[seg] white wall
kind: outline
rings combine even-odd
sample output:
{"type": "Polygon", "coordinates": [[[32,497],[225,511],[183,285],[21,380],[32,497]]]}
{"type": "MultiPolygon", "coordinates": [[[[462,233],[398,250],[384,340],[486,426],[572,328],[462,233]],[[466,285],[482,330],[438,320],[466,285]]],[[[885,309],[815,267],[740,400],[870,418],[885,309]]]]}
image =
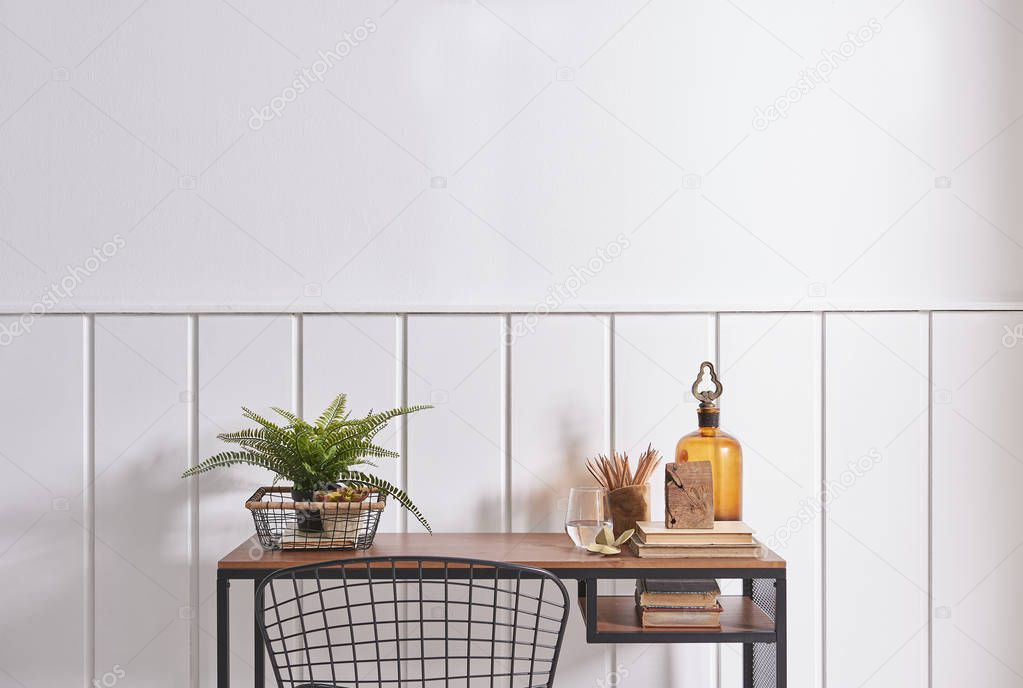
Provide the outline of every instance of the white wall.
{"type": "Polygon", "coordinates": [[[118,234],[126,245],[58,304],[61,309],[121,310],[128,307],[332,310],[531,306],[623,232],[630,248],[568,300],[579,305],[633,307],[864,305],[938,306],[1022,301],[1019,186],[1023,89],[1016,78],[1023,56],[1023,10],[1009,0],[975,0],[753,3],[749,2],[394,0],[284,4],[257,0],[149,2],[0,4],[0,129],[3,301],[15,311],[40,300],[48,284],[118,234]],[[377,28],[265,124],[251,118],[341,39],[368,20],[377,28]],[[830,69],[829,80],[795,93],[786,116],[771,122],[755,115],[785,95],[807,69],[830,69]],[[845,41],[860,30],[860,47],[845,41]]]}
{"type": "MultiPolygon", "coordinates": [[[[725,377],[724,419],[747,447],[748,519],[790,559],[790,665],[792,686],[956,686],[977,675],[994,687],[1018,680],[1015,580],[1023,570],[1015,536],[989,523],[1018,521],[1020,376],[1023,324],[1021,179],[1023,10],[1006,0],[895,0],[857,3],[643,2],[448,0],[294,4],[149,0],[143,3],[0,3],[0,312],[0,365],[5,383],[0,472],[10,489],[0,533],[0,602],[4,607],[0,686],[74,685],[123,667],[125,686],[210,684],[213,667],[212,573],[215,559],[249,533],[240,501],[262,477],[243,470],[205,480],[194,493],[178,478],[192,440],[207,454],[217,432],[237,426],[239,405],[318,408],[341,389],[366,408],[394,403],[397,386],[439,408],[409,424],[407,465],[393,469],[443,530],[556,529],[558,501],[582,476],[580,458],[614,444],[634,451],[649,440],[664,450],[695,421],[686,390],[699,360],[718,359],[725,377]],[[368,21],[373,30],[324,76],[257,129],[251,117],[340,39],[368,21]],[[785,118],[754,119],[861,28],[859,44],[833,60],[829,81],[792,96],[785,118]],[[836,496],[826,517],[815,516],[820,493],[865,455],[872,465],[836,496]],[[454,473],[473,489],[460,512],[440,496],[454,473]],[[528,331],[501,351],[504,320],[528,331]],[[193,435],[187,423],[192,402],[200,409],[193,435]],[[534,311],[554,310],[532,330],[534,311]]],[[[593,686],[621,666],[624,685],[737,685],[737,648],[583,647],[577,617],[559,675],[566,686],[593,686]]],[[[246,604],[239,595],[233,637],[237,686],[250,679],[246,604]]]]}

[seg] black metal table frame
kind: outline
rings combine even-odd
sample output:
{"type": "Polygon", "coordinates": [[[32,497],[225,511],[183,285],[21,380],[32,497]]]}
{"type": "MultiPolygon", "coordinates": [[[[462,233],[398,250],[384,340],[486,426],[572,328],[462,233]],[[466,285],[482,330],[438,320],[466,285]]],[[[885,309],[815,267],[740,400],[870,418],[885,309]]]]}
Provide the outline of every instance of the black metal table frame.
{"type": "MultiPolygon", "coordinates": [[[[578,581],[579,597],[586,610],[585,619],[588,643],[743,643],[743,688],[785,688],[787,684],[786,570],[782,568],[736,568],[730,567],[699,569],[637,568],[609,568],[605,569],[544,567],[559,578],[578,581]],[[688,578],[741,579],[743,583],[743,595],[751,598],[774,622],[774,632],[755,631],[726,633],[693,631],[638,633],[597,632],[597,581],[671,577],[688,578]]],[[[219,568],[217,577],[217,688],[230,688],[230,580],[253,580],[253,591],[264,578],[277,569],[243,569],[219,568]]],[[[254,656],[254,685],[261,688],[265,685],[265,655],[262,636],[253,618],[254,656]]],[[[329,568],[321,571],[321,577],[329,577],[329,568]]],[[[410,570],[409,575],[419,576],[418,570],[410,570]]],[[[428,576],[431,570],[426,568],[423,573],[428,576]]],[[[445,575],[441,568],[437,575],[445,575]]]]}

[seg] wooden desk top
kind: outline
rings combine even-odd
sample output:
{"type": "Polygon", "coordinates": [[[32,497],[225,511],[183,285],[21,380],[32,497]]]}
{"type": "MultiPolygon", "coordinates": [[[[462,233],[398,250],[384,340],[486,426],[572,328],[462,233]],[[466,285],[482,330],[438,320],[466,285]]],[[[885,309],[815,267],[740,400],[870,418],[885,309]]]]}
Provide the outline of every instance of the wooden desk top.
{"type": "Polygon", "coordinates": [[[557,571],[603,570],[660,569],[785,569],[785,561],[764,545],[759,558],[680,558],[666,559],[638,558],[626,549],[620,555],[606,556],[591,553],[575,547],[565,533],[440,533],[432,535],[425,533],[377,533],[372,549],[361,551],[289,550],[264,552],[254,541],[246,541],[219,561],[218,569],[232,571],[267,571],[294,566],[334,560],[374,557],[421,556],[459,557],[512,563],[557,571]]]}

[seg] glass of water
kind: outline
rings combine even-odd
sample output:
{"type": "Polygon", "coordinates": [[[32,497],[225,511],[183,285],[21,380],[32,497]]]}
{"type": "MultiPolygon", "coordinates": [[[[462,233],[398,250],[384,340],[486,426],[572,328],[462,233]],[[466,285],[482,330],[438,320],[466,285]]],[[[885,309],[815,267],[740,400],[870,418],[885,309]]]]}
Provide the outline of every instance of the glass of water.
{"type": "Polygon", "coordinates": [[[577,547],[584,547],[595,542],[596,535],[606,526],[611,527],[610,511],[607,491],[600,487],[576,487],[571,489],[569,497],[566,518],[566,529],[567,533],[577,547]]]}

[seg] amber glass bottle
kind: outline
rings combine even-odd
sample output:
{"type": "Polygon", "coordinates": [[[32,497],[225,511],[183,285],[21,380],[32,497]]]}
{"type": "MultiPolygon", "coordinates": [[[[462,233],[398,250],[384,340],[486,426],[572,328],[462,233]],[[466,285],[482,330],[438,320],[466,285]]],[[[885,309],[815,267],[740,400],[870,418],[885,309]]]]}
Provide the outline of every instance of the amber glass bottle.
{"type": "Polygon", "coordinates": [[[713,485],[715,520],[742,520],[742,452],[740,444],[736,439],[719,428],[720,409],[715,404],[723,389],[711,362],[703,362],[692,390],[694,395],[700,402],[698,413],[699,429],[684,436],[676,444],[675,463],[690,461],[709,461],[711,465],[713,485]],[[700,392],[698,388],[703,379],[704,369],[709,370],[711,381],[714,385],[714,390],[700,392]]]}

